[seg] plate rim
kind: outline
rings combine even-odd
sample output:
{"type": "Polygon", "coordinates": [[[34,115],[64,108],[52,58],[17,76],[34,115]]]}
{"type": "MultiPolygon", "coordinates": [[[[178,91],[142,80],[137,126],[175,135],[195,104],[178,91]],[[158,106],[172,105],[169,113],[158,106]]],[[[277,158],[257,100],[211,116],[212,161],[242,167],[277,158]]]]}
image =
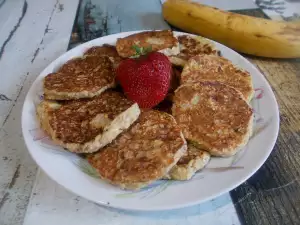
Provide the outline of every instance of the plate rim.
{"type": "MultiPolygon", "coordinates": [[[[121,35],[127,35],[150,30],[136,30],[132,31],[122,32],[105,36],[100,37],[81,44],[67,51],[59,56],[42,70],[31,85],[27,92],[23,103],[22,110],[21,120],[22,128],[22,133],[25,143],[27,149],[33,159],[40,169],[49,177],[55,182],[72,193],[80,196],[90,201],[103,206],[130,211],[158,211],[178,209],[187,207],[199,204],[215,198],[220,196],[232,190],[238,186],[243,183],[253,175],[263,165],[270,155],[273,150],[277,140],[279,132],[280,122],[280,113],[278,104],[274,93],[271,86],[261,71],[253,64],[247,59],[243,56],[234,50],[222,44],[207,38],[210,41],[221,46],[232,53],[239,56],[249,64],[259,75],[266,85],[264,87],[271,93],[270,97],[275,105],[276,111],[276,121],[275,126],[276,130],[271,139],[266,149],[270,149],[265,155],[265,157],[260,159],[261,160],[255,164],[257,166],[251,167],[251,171],[248,172],[246,176],[238,179],[226,188],[223,189],[217,193],[209,195],[199,200],[190,201],[185,203],[177,204],[173,206],[152,206],[144,208],[132,207],[127,207],[120,204],[109,204],[94,199],[82,193],[79,193],[71,188],[63,184],[50,174],[47,171],[43,166],[38,163],[38,158],[35,157],[34,153],[30,150],[29,145],[30,140],[24,135],[26,127],[24,126],[25,122],[26,113],[24,109],[29,102],[30,93],[31,93],[42,75],[47,71],[49,67],[55,65],[66,55],[76,51],[76,49],[83,48],[84,45],[89,47],[94,46],[92,43],[104,38],[104,37],[117,39],[121,35]]],[[[173,31],[175,35],[184,35],[197,36],[197,35],[185,32],[173,31]]]]}

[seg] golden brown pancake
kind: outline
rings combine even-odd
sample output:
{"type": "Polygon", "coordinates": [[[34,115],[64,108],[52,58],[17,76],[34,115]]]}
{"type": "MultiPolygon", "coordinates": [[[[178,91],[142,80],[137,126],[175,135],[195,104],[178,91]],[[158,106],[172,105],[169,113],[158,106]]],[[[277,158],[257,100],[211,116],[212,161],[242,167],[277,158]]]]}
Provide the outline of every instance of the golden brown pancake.
{"type": "Polygon", "coordinates": [[[217,81],[231,86],[237,90],[241,92],[246,101],[248,102],[252,99],[254,92],[253,88],[252,79],[249,73],[239,68],[232,64],[232,62],[225,58],[213,55],[199,55],[190,59],[183,69],[181,76],[181,84],[184,84],[192,82],[207,81],[217,81]]]}
{"type": "Polygon", "coordinates": [[[164,178],[165,179],[180,180],[188,180],[192,178],[196,172],[204,168],[208,163],[210,159],[210,154],[207,152],[199,149],[190,144],[188,144],[188,146],[186,154],[180,158],[180,159],[177,163],[169,172],[164,178]]]}
{"type": "Polygon", "coordinates": [[[168,30],[165,30],[161,31],[147,31],[134,34],[128,36],[124,38],[118,38],[116,45],[116,48],[120,56],[125,58],[133,56],[137,53],[136,52],[133,47],[133,46],[137,46],[145,49],[151,47],[152,52],[153,51],[161,51],[166,55],[175,53],[176,54],[180,53],[179,52],[178,42],[177,40],[173,35],[172,31],[168,30]]]}
{"type": "Polygon", "coordinates": [[[138,118],[140,111],[137,104],[125,98],[122,94],[111,91],[106,91],[99,96],[89,99],[84,99],[60,102],[44,100],[37,106],[37,114],[42,127],[51,137],[54,142],[72,152],[81,153],[89,153],[97,151],[102,147],[106,145],[116,138],[124,129],[126,129],[138,118]]]}
{"type": "Polygon", "coordinates": [[[240,92],[229,86],[218,82],[199,82],[197,83],[191,83],[183,85],[176,90],[172,109],[172,113],[183,132],[185,138],[201,149],[206,150],[214,156],[230,156],[234,154],[246,145],[252,132],[253,118],[253,114],[251,109],[247,102],[244,100],[240,92]]]}
{"type": "Polygon", "coordinates": [[[179,66],[183,67],[187,62],[189,59],[197,55],[204,55],[202,54],[209,55],[209,54],[216,55],[220,55],[220,51],[217,49],[213,43],[207,39],[200,36],[181,35],[177,37],[179,44],[180,53],[179,54],[170,56],[169,58],[173,65],[179,66]]]}
{"type": "Polygon", "coordinates": [[[119,135],[117,139],[97,153],[92,154],[88,157],[88,161],[98,172],[101,178],[113,184],[126,189],[139,189],[163,177],[177,162],[186,151],[186,143],[180,129],[171,115],[153,110],[142,112],[138,120],[126,131],[119,135]]]}
{"type": "Polygon", "coordinates": [[[76,58],[69,61],[64,64],[57,72],[49,74],[44,79],[44,93],[46,99],[57,100],[65,100],[85,98],[90,98],[98,95],[110,88],[115,86],[115,72],[112,63],[107,56],[100,57],[96,56],[86,56],[82,58],[76,58]]]}
{"type": "Polygon", "coordinates": [[[96,46],[92,47],[85,52],[84,55],[104,56],[110,57],[108,58],[113,62],[114,68],[117,68],[119,64],[122,60],[123,59],[119,56],[115,46],[110,45],[106,44],[102,45],[104,46],[96,46]]]}

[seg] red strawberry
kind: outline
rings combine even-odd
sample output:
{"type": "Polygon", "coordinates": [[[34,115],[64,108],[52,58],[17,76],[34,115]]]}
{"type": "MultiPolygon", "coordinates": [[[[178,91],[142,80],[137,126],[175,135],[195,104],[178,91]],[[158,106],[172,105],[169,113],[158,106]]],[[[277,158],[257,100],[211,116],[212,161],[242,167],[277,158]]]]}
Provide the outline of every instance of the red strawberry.
{"type": "Polygon", "coordinates": [[[163,100],[167,95],[170,83],[171,73],[172,66],[168,58],[164,54],[157,52],[152,52],[146,55],[143,55],[137,58],[132,58],[124,60],[121,62],[117,69],[117,79],[122,87],[127,97],[133,101],[137,102],[141,108],[151,108],[155,106],[163,100]]]}

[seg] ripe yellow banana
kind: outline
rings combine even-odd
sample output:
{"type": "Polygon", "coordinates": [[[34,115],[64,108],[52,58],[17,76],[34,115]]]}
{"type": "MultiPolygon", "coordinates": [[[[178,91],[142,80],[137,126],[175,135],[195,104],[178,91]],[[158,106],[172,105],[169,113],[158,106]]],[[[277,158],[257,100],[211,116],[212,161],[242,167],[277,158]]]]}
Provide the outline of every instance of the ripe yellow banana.
{"type": "Polygon", "coordinates": [[[278,58],[296,58],[300,57],[300,23],[285,22],[281,22],[247,16],[224,11],[211,7],[184,0],[168,0],[163,5],[163,15],[166,21],[172,25],[185,31],[198,34],[224,44],[231,48],[244,53],[260,56],[278,58]]]}

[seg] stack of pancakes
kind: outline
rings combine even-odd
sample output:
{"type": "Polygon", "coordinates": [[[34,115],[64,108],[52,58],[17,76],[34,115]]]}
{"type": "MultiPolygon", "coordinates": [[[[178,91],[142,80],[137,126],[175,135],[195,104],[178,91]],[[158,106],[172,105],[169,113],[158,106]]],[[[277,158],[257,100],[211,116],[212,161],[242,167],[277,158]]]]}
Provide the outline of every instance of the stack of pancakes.
{"type": "Polygon", "coordinates": [[[118,39],[116,47],[110,45],[96,46],[88,49],[82,57],[72,59],[68,61],[55,72],[47,75],[44,80],[44,100],[37,106],[37,113],[41,126],[51,137],[54,142],[72,152],[85,155],[90,163],[98,172],[101,178],[124,189],[137,189],[145,186],[159,179],[188,180],[208,163],[211,155],[224,157],[233,155],[247,143],[251,134],[253,114],[249,104],[253,94],[251,76],[246,72],[233,65],[230,61],[219,56],[220,52],[207,39],[183,35],[176,38],[171,31],[152,31],[134,34],[124,38],[118,39]],[[116,87],[115,74],[115,69],[124,58],[133,56],[132,45],[137,45],[145,48],[151,46],[153,51],[159,51],[167,55],[174,66],[174,71],[169,96],[153,110],[141,110],[137,104],[127,99],[121,91],[116,87]]]}

